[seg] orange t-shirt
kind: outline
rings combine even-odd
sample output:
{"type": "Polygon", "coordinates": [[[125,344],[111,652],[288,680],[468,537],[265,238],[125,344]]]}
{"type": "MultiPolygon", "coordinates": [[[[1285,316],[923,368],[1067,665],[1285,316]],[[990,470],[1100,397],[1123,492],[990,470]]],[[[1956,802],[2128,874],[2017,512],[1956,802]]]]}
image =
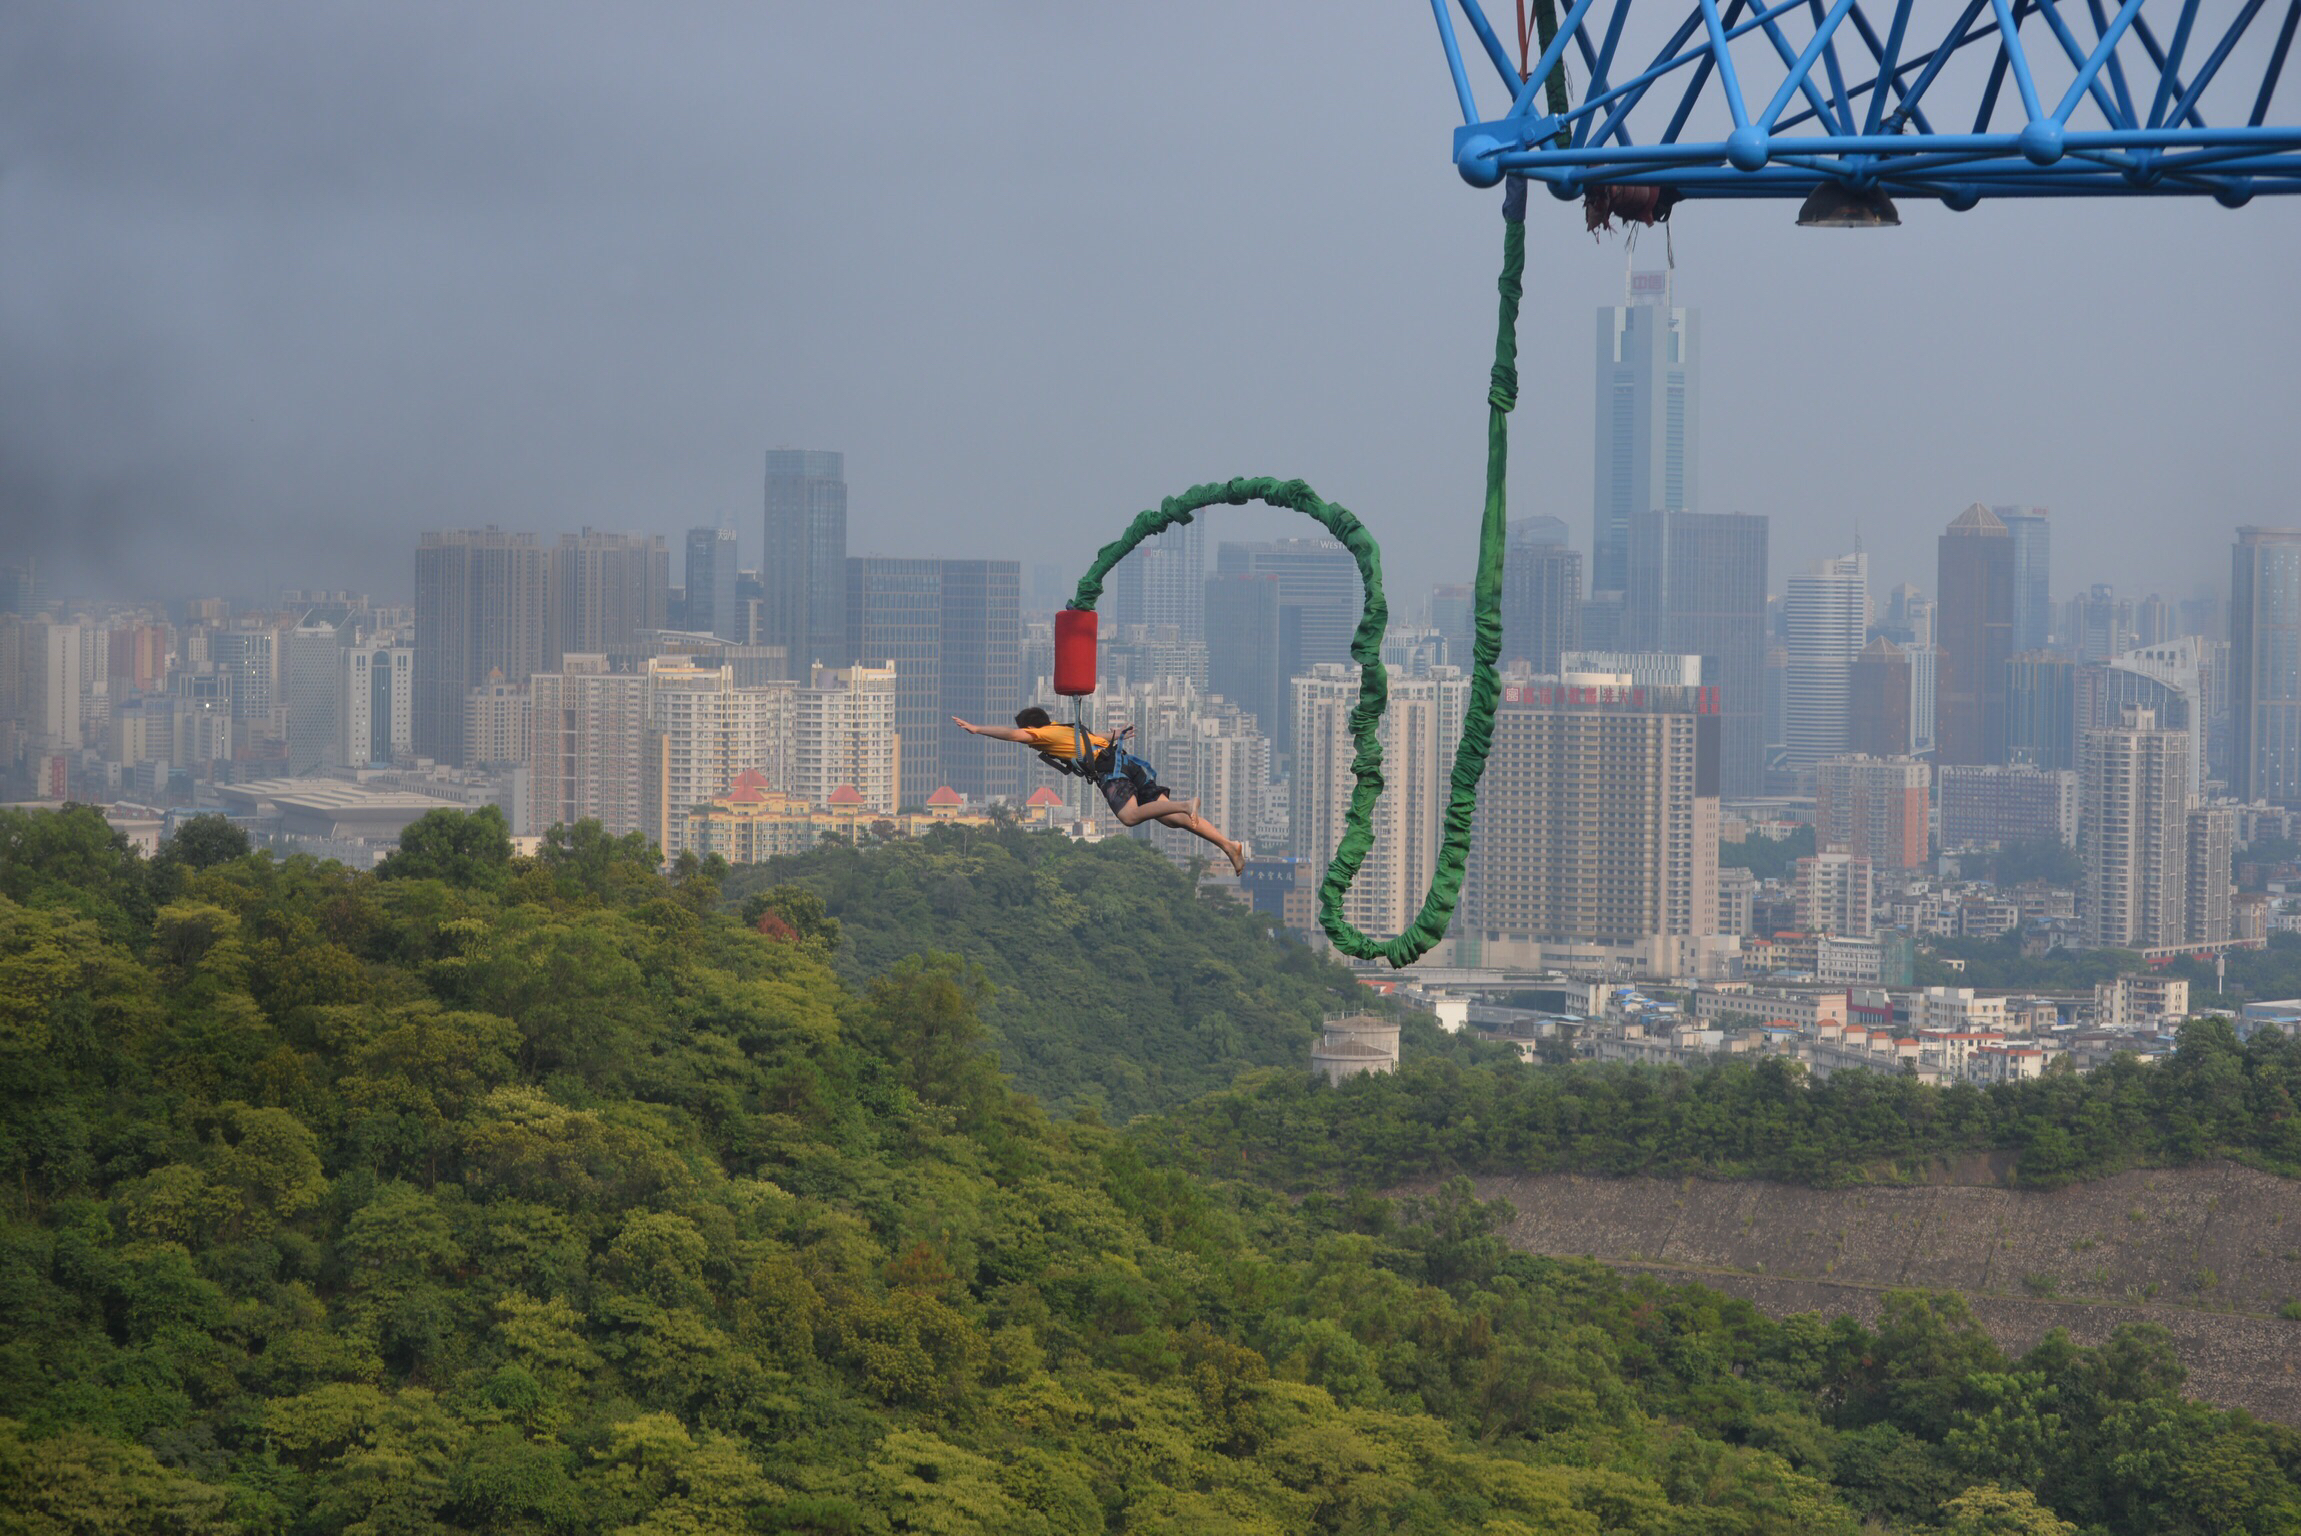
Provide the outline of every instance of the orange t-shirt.
{"type": "MultiPolygon", "coordinates": [[[[1074,727],[1062,724],[1051,724],[1046,726],[1018,728],[1026,743],[1041,752],[1067,759],[1074,758],[1078,751],[1074,727]]],[[[1098,753],[1109,745],[1108,738],[1089,732],[1090,752],[1098,753]]]]}

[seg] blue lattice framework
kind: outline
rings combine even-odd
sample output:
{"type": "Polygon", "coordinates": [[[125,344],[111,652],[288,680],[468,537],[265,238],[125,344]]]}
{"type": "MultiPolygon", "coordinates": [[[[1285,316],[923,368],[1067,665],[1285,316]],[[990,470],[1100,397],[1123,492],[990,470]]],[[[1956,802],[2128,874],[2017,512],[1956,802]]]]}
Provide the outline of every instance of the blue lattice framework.
{"type": "Polygon", "coordinates": [[[1602,188],[1653,186],[1664,210],[1679,197],[1801,197],[1825,182],[1938,199],[1963,210],[1988,197],[2205,195],[2236,207],[2255,195],[2301,191],[2301,129],[2271,116],[2301,13],[2300,0],[1931,0],[1879,0],[1868,15],[1859,0],[1704,1],[1650,0],[1632,27],[1632,0],[1574,0],[1523,75],[1476,0],[1454,0],[1511,98],[1508,112],[1486,119],[1477,104],[1449,0],[1431,0],[1466,125],[1455,133],[1455,161],[1465,179],[1485,187],[1517,171],[1572,199],[1602,188]]]}

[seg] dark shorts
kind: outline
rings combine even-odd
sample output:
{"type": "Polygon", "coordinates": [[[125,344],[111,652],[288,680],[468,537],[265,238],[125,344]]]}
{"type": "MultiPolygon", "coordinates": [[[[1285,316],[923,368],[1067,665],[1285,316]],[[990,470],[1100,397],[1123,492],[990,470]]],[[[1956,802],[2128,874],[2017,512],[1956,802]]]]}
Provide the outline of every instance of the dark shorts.
{"type": "Polygon", "coordinates": [[[1114,815],[1130,803],[1147,804],[1170,797],[1170,790],[1146,775],[1140,777],[1117,775],[1103,781],[1101,788],[1114,815]]]}

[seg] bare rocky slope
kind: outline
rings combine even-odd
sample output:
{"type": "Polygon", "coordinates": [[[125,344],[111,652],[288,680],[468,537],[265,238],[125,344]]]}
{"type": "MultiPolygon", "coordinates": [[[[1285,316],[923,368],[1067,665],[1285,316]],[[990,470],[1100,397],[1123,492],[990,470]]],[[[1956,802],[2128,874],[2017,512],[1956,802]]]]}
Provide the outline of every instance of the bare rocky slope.
{"type": "Polygon", "coordinates": [[[1884,1290],[1911,1287],[1959,1291],[2003,1347],[2023,1350],[2056,1326],[2094,1344],[2123,1322],[2148,1321],[2170,1331],[2198,1396],[2281,1422],[2301,1424],[2301,1324],[2277,1313],[2301,1294],[2301,1184],[2229,1164],[2130,1173],[2051,1191],[2013,1189],[1994,1182],[2006,1170],[1978,1159],[1927,1185],[1820,1190],[1782,1184],[1547,1175],[1477,1179],[1482,1198],[1507,1198],[1519,1214],[1506,1235],[1520,1249],[1551,1255],[1595,1257],[1619,1268],[1704,1283],[1778,1314],[1811,1311],[1874,1318],[1884,1290]]]}

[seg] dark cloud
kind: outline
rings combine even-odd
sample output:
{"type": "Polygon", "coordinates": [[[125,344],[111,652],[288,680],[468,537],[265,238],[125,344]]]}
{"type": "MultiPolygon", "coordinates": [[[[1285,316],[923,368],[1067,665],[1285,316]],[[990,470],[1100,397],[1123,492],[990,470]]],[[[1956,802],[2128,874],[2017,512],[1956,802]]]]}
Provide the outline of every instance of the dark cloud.
{"type": "MultiPolygon", "coordinates": [[[[662,529],[733,519],[757,555],[760,449],[786,443],[848,452],[857,548],[996,553],[1075,564],[1130,511],[1194,480],[1235,473],[1304,474],[1384,537],[1401,596],[1467,572],[1482,469],[1483,397],[1498,232],[1493,196],[1464,189],[1445,162],[1453,108],[1426,8],[1414,3],[1082,5],[75,4],[26,0],[0,26],[0,549],[33,548],[89,589],[257,591],[291,581],[405,592],[415,529],[472,523],[662,529]]],[[[2235,215],[2203,202],[1907,209],[1898,233],[1795,232],[1784,205],[1688,206],[1675,231],[1681,294],[1706,312],[1705,505],[1773,513],[1777,568],[1865,541],[1882,580],[1931,580],[1932,535],[1971,499],[2053,505],[2059,590],[2097,579],[2182,592],[2224,576],[2232,525],[2298,518],[2285,466],[2301,314],[2290,280],[2297,211],[2264,200],[2235,215]]],[[[1519,508],[1563,515],[1587,540],[1592,308],[1620,291],[1623,250],[1583,236],[1576,210],[1537,203],[1513,492],[1519,508]]]]}

